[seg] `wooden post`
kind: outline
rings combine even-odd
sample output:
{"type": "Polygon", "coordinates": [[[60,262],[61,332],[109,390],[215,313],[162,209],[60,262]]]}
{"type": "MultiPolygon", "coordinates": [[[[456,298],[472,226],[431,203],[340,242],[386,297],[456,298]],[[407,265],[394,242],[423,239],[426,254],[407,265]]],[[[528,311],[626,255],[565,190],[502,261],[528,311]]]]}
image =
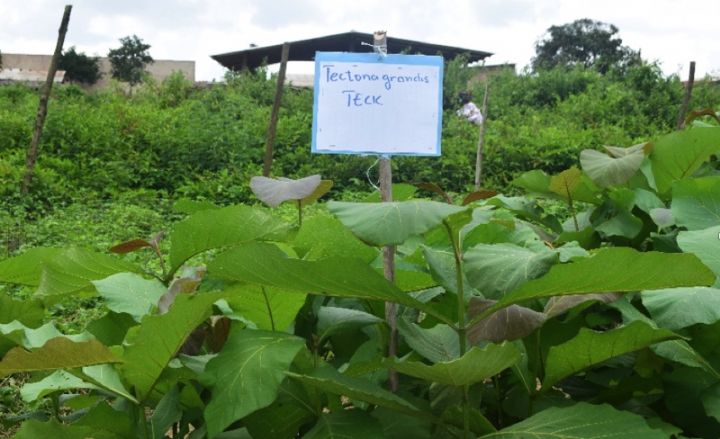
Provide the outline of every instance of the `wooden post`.
{"type": "MultiPolygon", "coordinates": [[[[381,198],[382,202],[392,202],[392,173],[391,162],[389,156],[382,156],[379,161],[379,170],[381,198]]],[[[385,317],[390,331],[388,343],[388,357],[396,357],[397,353],[397,322],[396,320],[397,308],[395,303],[386,302],[385,307],[385,317]]],[[[383,249],[383,268],[385,278],[390,282],[394,282],[395,276],[395,266],[394,262],[395,250],[395,246],[385,246],[383,249]]],[[[387,54],[387,31],[376,31],[373,35],[373,45],[376,52],[384,55],[387,54]]],[[[392,392],[397,391],[399,380],[397,371],[391,369],[389,372],[389,387],[392,392]]]]}
{"type": "Polygon", "coordinates": [[[680,109],[677,122],[677,129],[680,130],[684,128],[685,124],[685,116],[687,112],[691,96],[694,83],[695,67],[695,61],[691,61],[690,64],[688,81],[685,89],[685,93],[683,99],[680,109]]]}
{"type": "Polygon", "coordinates": [[[67,31],[72,5],[66,5],[64,11],[59,30],[55,50],[48,71],[46,81],[42,89],[32,138],[26,157],[26,169],[21,188],[21,195],[28,195],[33,178],[34,169],[38,156],[39,143],[43,128],[47,112],[47,107],[50,94],[53,85],[59,59],[61,55],[65,37],[67,31]]]}
{"type": "Polygon", "coordinates": [[[481,112],[483,120],[479,129],[479,136],[476,155],[475,180],[474,183],[475,191],[479,191],[482,179],[482,167],[484,143],[485,132],[487,121],[487,114],[489,94],[489,83],[486,82],[486,84],[483,101],[481,112]]]}
{"type": "Polygon", "coordinates": [[[278,75],[275,97],[272,109],[270,123],[268,130],[263,168],[263,176],[269,177],[273,158],[273,149],[276,136],[276,131],[279,111],[283,92],[286,73],[286,69],[289,53],[290,44],[285,42],[282,47],[280,69],[278,75]]]}

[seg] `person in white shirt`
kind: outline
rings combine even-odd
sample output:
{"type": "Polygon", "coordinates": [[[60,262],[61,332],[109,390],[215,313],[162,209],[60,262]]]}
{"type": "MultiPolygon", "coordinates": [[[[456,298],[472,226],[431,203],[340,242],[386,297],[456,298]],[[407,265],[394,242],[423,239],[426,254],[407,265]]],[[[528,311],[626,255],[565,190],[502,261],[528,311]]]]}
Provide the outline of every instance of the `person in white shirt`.
{"type": "Polygon", "coordinates": [[[483,116],[480,110],[471,100],[471,96],[469,92],[459,92],[459,99],[462,106],[457,112],[457,115],[461,117],[465,117],[468,121],[478,126],[482,124],[484,120],[483,116]]]}

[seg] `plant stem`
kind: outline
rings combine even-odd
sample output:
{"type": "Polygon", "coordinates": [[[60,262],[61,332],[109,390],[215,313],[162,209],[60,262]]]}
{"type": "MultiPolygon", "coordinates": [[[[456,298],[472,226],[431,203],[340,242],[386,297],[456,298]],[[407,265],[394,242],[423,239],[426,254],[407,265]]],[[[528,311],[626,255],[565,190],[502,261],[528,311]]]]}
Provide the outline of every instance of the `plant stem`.
{"type": "Polygon", "coordinates": [[[150,439],[151,437],[149,433],[147,423],[147,419],[144,407],[141,403],[135,406],[137,411],[137,417],[138,421],[141,425],[141,429],[144,439],[150,439]]]}
{"type": "Polygon", "coordinates": [[[303,211],[302,202],[301,200],[297,200],[298,214],[298,227],[300,227],[302,226],[303,214],[302,209],[303,211]]]}
{"type": "MultiPolygon", "coordinates": [[[[445,219],[443,223],[448,233],[453,247],[456,267],[456,277],[458,316],[458,325],[457,330],[459,341],[459,349],[461,357],[465,354],[467,349],[467,343],[466,310],[464,294],[463,271],[462,257],[460,241],[460,237],[458,233],[457,239],[449,223],[445,219]]],[[[470,434],[469,419],[470,415],[469,392],[469,385],[463,385],[463,439],[467,439],[470,434]]]]}
{"type": "Polygon", "coordinates": [[[580,232],[579,225],[577,218],[577,214],[573,204],[572,196],[571,196],[569,187],[566,184],[566,192],[567,192],[569,208],[571,211],[574,223],[575,231],[580,232]]]}
{"type": "Polygon", "coordinates": [[[266,291],[264,286],[261,286],[261,290],[263,294],[264,299],[268,313],[272,331],[274,332],[276,331],[273,314],[272,311],[267,295],[266,291]]]}

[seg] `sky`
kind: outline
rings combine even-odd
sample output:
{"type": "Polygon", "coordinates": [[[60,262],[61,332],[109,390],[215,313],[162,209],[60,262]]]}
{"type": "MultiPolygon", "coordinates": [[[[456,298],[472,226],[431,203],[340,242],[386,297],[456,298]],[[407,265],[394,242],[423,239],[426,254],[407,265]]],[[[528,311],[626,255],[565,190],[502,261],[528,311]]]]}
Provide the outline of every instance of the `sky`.
{"type": "MultiPolygon", "coordinates": [[[[65,3],[72,1],[73,8],[64,48],[72,46],[89,55],[105,56],[109,49],[119,47],[119,38],[135,34],[151,45],[150,54],[156,59],[195,60],[197,80],[221,80],[225,70],[210,55],[246,49],[252,44],[262,46],[356,30],[369,33],[380,29],[388,31],[388,36],[493,52],[486,64],[514,63],[519,71],[530,63],[536,43],[550,26],[566,24],[583,17],[616,25],[624,44],[640,52],[645,60],[658,61],[665,74],[677,74],[685,80],[690,61],[696,61],[696,77],[720,75],[720,36],[720,0],[696,0],[692,2],[661,0],[394,0],[128,0],[0,0],[0,51],[8,53],[50,54],[54,49],[59,24],[65,3]]],[[[288,73],[311,73],[310,63],[290,63],[288,73]]]]}

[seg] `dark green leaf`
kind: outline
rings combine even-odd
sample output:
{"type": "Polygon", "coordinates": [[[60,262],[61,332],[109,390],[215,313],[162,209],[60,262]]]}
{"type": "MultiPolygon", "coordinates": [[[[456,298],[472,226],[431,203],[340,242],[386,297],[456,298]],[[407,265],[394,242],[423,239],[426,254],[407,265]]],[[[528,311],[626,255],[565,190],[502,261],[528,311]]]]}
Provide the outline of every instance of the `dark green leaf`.
{"type": "Polygon", "coordinates": [[[209,361],[201,378],[202,383],[212,389],[212,397],[206,408],[205,413],[209,437],[214,437],[235,421],[241,419],[259,409],[270,405],[277,397],[280,385],[285,378],[285,374],[296,355],[305,344],[303,339],[283,333],[247,330],[236,327],[232,329],[225,346],[218,356],[209,361]]]}
{"type": "Polygon", "coordinates": [[[585,328],[581,328],[579,334],[569,341],[559,345],[551,347],[547,355],[545,379],[543,381],[543,389],[549,389],[556,383],[562,379],[587,368],[619,355],[635,351],[659,342],[672,339],[681,338],[669,330],[654,328],[640,321],[636,321],[624,327],[604,332],[598,332],[585,328]]]}
{"type": "Polygon", "coordinates": [[[447,325],[443,324],[439,324],[429,329],[425,329],[415,324],[407,322],[404,318],[399,318],[397,322],[398,331],[405,341],[413,350],[427,359],[434,363],[453,360],[459,358],[459,343],[457,333],[447,325]]]}
{"type": "Polygon", "coordinates": [[[35,299],[15,300],[4,294],[0,294],[0,324],[6,324],[16,320],[29,327],[36,327],[42,324],[44,316],[44,310],[41,303],[35,299]]]}
{"type": "Polygon", "coordinates": [[[367,414],[358,410],[342,410],[322,415],[318,420],[315,426],[307,433],[303,437],[303,439],[386,439],[381,425],[378,421],[367,414]]]}
{"type": "Polygon", "coordinates": [[[662,431],[651,429],[641,416],[625,411],[620,411],[607,404],[595,405],[581,402],[569,407],[555,407],[544,410],[520,422],[496,432],[481,437],[482,439],[491,438],[513,438],[517,439],[536,438],[559,439],[597,439],[614,437],[621,438],[646,439],[662,439],[667,437],[662,431]]]}
{"type": "Polygon", "coordinates": [[[225,289],[226,300],[235,313],[256,324],[258,329],[284,331],[290,326],[305,302],[306,294],[291,292],[286,292],[282,289],[273,287],[248,284],[238,284],[225,289]]]}
{"type": "Polygon", "coordinates": [[[677,288],[649,291],[642,294],[643,305],[650,313],[655,322],[661,327],[676,330],[700,323],[705,324],[711,324],[720,320],[720,289],[700,287],[694,288],[677,288]]]}
{"type": "Polygon", "coordinates": [[[323,340],[332,335],[337,333],[359,329],[363,327],[383,322],[383,320],[371,314],[362,311],[351,309],[337,307],[323,306],[317,312],[318,323],[317,324],[317,331],[319,339],[323,340]]]}
{"type": "MultiPolygon", "coordinates": [[[[583,171],[600,187],[605,188],[624,184],[638,171],[645,157],[643,149],[631,148],[627,148],[627,153],[619,157],[615,157],[609,156],[599,151],[587,149],[580,152],[580,161],[583,171]]],[[[617,151],[623,151],[618,148],[617,151]]]]}

